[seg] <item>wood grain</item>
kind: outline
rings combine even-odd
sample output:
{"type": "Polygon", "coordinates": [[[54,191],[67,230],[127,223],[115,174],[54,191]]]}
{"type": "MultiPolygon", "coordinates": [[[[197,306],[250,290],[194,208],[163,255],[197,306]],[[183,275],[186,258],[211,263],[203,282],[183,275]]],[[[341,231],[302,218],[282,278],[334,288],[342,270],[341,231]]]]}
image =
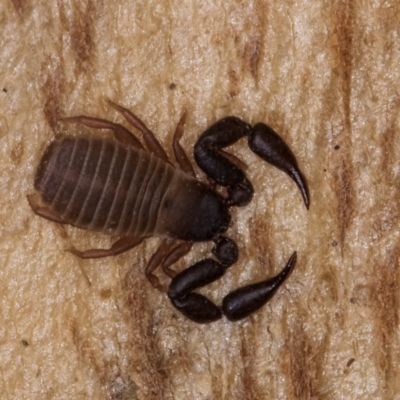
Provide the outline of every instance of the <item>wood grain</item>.
{"type": "MultiPolygon", "coordinates": [[[[0,199],[0,398],[9,399],[400,399],[400,333],[399,329],[400,275],[400,234],[399,225],[400,167],[397,157],[400,141],[400,4],[397,0],[295,1],[132,1],[118,2],[73,0],[60,2],[7,0],[0,3],[0,185],[2,192],[0,199]],[[223,320],[207,326],[198,326],[177,314],[164,294],[154,290],[144,277],[144,267],[160,242],[153,238],[132,251],[109,259],[81,261],[65,250],[72,244],[78,248],[109,247],[112,239],[52,223],[34,215],[27,202],[41,154],[53,138],[86,130],[61,122],[60,118],[81,114],[127,124],[107,102],[107,98],[130,108],[154,131],[171,156],[172,135],[184,109],[188,113],[182,145],[191,150],[199,134],[219,118],[233,114],[253,124],[260,121],[271,125],[288,142],[309,182],[311,198],[310,210],[306,211],[296,185],[280,171],[260,161],[242,140],[229,150],[249,167],[245,170],[257,193],[249,206],[232,210],[234,222],[227,234],[239,244],[240,258],[223,279],[201,290],[217,302],[235,287],[276,274],[295,249],[299,260],[289,280],[265,308],[243,322],[233,323],[223,320]]],[[[177,271],[210,254],[211,244],[198,244],[176,267],[177,271]]],[[[169,280],[160,274],[163,285],[169,280]]]]}

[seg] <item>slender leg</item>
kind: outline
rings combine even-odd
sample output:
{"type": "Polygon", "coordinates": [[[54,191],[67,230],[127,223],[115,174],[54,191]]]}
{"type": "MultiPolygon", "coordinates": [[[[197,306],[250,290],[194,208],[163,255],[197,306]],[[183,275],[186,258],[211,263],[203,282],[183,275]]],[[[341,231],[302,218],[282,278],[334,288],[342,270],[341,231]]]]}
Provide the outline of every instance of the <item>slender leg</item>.
{"type": "Polygon", "coordinates": [[[162,268],[165,274],[171,278],[175,278],[177,274],[177,272],[169,268],[169,267],[175,263],[181,258],[190,252],[191,249],[193,245],[193,243],[189,242],[185,242],[180,244],[170,251],[170,252],[165,258],[162,264],[162,268]]]}
{"type": "Polygon", "coordinates": [[[59,216],[59,215],[54,212],[49,208],[45,206],[40,205],[35,195],[33,194],[27,196],[27,198],[28,202],[32,209],[35,213],[36,214],[42,217],[57,223],[66,224],[66,222],[62,220],[59,216]]]}
{"type": "Polygon", "coordinates": [[[232,154],[231,154],[220,149],[221,150],[217,150],[217,151],[220,155],[224,157],[238,168],[243,170],[247,169],[247,165],[242,161],[232,154]]]}
{"type": "Polygon", "coordinates": [[[293,270],[297,257],[297,253],[294,252],[284,268],[278,275],[270,279],[246,286],[240,288],[228,294],[223,300],[222,309],[223,313],[229,320],[234,321],[239,320],[248,316],[266,304],[276,292],[293,270]]]}
{"type": "Polygon", "coordinates": [[[62,118],[61,120],[68,123],[79,123],[91,128],[98,129],[108,129],[112,130],[116,139],[123,144],[127,144],[140,149],[143,149],[143,147],[139,140],[129,131],[124,127],[122,125],[113,123],[109,121],[102,119],[94,118],[83,116],[77,116],[73,117],[62,118]]]}
{"type": "Polygon", "coordinates": [[[195,177],[195,173],[192,165],[186,153],[182,147],[179,142],[183,135],[184,131],[184,126],[186,119],[186,110],[182,116],[177,126],[173,139],[173,147],[175,158],[179,165],[182,170],[187,173],[195,177]]]}
{"type": "Polygon", "coordinates": [[[91,249],[83,251],[78,251],[75,247],[71,246],[68,250],[73,254],[81,258],[85,259],[100,258],[117,255],[127,251],[135,247],[141,243],[144,238],[139,237],[131,237],[127,236],[123,237],[114,243],[110,249],[91,249]]]}
{"type": "Polygon", "coordinates": [[[171,250],[175,243],[174,239],[165,239],[150,260],[146,268],[145,273],[147,278],[153,286],[159,290],[164,291],[157,277],[152,273],[161,265],[163,270],[165,274],[171,278],[173,278],[177,275],[176,271],[168,268],[189,252],[192,246],[192,243],[186,242],[180,244],[171,250]]]}
{"type": "Polygon", "coordinates": [[[145,125],[140,119],[129,110],[115,103],[108,99],[108,103],[114,108],[122,114],[124,118],[143,134],[143,138],[149,151],[155,154],[160,158],[166,162],[169,162],[168,157],[166,153],[161,145],[155,136],[145,125]]]}
{"type": "Polygon", "coordinates": [[[165,239],[153,255],[149,261],[145,270],[145,274],[147,278],[152,285],[152,286],[161,291],[163,291],[163,288],[158,279],[153,273],[161,264],[170,251],[175,242],[173,239],[165,239]]]}

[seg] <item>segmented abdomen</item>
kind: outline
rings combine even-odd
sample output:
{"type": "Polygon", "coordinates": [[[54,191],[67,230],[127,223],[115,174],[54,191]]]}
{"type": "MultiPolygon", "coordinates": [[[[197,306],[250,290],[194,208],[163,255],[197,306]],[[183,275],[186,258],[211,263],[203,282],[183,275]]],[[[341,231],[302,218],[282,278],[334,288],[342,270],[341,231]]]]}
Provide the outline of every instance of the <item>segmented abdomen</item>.
{"type": "Polygon", "coordinates": [[[60,141],[56,141],[50,144],[42,158],[35,180],[35,189],[39,191],[43,202],[65,222],[77,227],[109,234],[143,237],[153,235],[156,227],[159,208],[175,172],[174,168],[157,157],[142,150],[123,145],[113,140],[81,137],[65,137],[60,141]]]}

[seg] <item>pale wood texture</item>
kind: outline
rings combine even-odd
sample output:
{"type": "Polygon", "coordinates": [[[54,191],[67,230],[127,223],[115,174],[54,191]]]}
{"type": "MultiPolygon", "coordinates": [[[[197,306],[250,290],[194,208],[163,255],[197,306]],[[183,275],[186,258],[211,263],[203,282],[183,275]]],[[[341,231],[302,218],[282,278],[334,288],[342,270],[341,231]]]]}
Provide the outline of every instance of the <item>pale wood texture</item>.
{"type": "MultiPolygon", "coordinates": [[[[400,127],[400,4],[398,0],[332,1],[328,0],[214,1],[39,1],[4,0],[0,2],[0,295],[0,399],[400,399],[399,265],[400,127]],[[248,165],[247,173],[257,190],[253,202],[245,208],[232,210],[234,222],[228,235],[239,243],[240,259],[223,278],[202,291],[218,302],[234,287],[278,273],[294,249],[298,252],[298,265],[286,284],[264,309],[241,323],[222,321],[201,327],[183,318],[171,306],[165,295],[153,289],[144,276],[144,267],[160,242],[153,238],[132,251],[110,259],[82,261],[64,250],[73,244],[80,249],[110,245],[112,239],[52,223],[34,215],[25,197],[32,192],[35,169],[45,147],[54,136],[79,132],[82,128],[60,122],[57,118],[82,114],[128,124],[106,103],[108,98],[134,111],[159,138],[170,156],[173,132],[184,110],[188,110],[183,146],[190,151],[200,133],[216,119],[234,114],[252,123],[265,121],[283,136],[296,155],[310,186],[311,204],[307,213],[295,184],[281,172],[260,161],[242,141],[229,150],[248,165]]],[[[175,268],[180,269],[210,254],[211,244],[197,244],[175,268]]],[[[160,274],[163,285],[169,280],[160,274]]]]}

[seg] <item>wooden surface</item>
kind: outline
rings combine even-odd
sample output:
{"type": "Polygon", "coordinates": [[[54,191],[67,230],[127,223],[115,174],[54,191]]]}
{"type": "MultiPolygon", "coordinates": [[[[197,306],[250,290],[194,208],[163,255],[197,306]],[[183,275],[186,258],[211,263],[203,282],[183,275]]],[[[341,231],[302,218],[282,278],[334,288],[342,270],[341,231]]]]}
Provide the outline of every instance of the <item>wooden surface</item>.
{"type": "MultiPolygon", "coordinates": [[[[3,0],[0,4],[0,300],[0,399],[400,399],[399,273],[400,120],[400,6],[398,0],[332,1],[309,0],[233,1],[43,1],[3,0]],[[239,243],[240,257],[224,278],[201,290],[217,302],[235,287],[279,272],[294,249],[299,253],[296,269],[272,301],[255,315],[237,324],[224,320],[200,327],[175,312],[165,295],[152,289],[142,270],[160,242],[153,238],[134,250],[114,258],[82,261],[65,251],[73,243],[77,248],[108,247],[113,239],[58,225],[33,215],[25,197],[32,192],[35,169],[46,145],[57,135],[78,133],[82,128],[60,122],[58,118],[82,114],[123,122],[122,118],[105,101],[109,98],[133,110],[158,136],[170,155],[173,131],[184,109],[188,114],[183,145],[190,153],[198,135],[219,118],[234,114],[251,123],[268,122],[291,146],[310,185],[311,205],[307,212],[295,185],[287,176],[258,159],[248,148],[244,139],[229,150],[248,165],[247,173],[256,190],[253,202],[245,208],[232,210],[234,223],[227,234],[239,243]]],[[[211,244],[196,244],[190,254],[175,267],[179,270],[210,254],[211,244]]]]}

